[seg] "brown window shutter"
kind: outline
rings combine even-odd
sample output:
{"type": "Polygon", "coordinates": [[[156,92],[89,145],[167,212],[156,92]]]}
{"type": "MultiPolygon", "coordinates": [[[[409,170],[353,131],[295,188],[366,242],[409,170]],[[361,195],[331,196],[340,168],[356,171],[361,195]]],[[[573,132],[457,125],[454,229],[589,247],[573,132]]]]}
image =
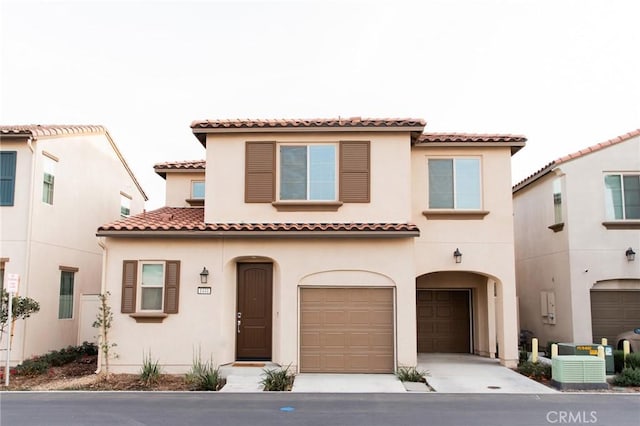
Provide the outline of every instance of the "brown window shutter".
{"type": "Polygon", "coordinates": [[[270,203],[275,200],[275,152],[275,142],[246,142],[245,169],[245,203],[270,203]]]}
{"type": "Polygon", "coordinates": [[[340,182],[339,186],[340,196],[340,201],[354,203],[370,203],[370,141],[342,141],[340,144],[340,182]]]}
{"type": "Polygon", "coordinates": [[[180,261],[167,261],[165,271],[164,305],[164,313],[170,314],[174,314],[178,313],[179,301],[180,268],[180,261]]]}
{"type": "Polygon", "coordinates": [[[122,291],[121,310],[122,313],[134,313],[136,309],[137,274],[138,267],[137,266],[138,262],[131,260],[124,260],[123,265],[122,291]]]}

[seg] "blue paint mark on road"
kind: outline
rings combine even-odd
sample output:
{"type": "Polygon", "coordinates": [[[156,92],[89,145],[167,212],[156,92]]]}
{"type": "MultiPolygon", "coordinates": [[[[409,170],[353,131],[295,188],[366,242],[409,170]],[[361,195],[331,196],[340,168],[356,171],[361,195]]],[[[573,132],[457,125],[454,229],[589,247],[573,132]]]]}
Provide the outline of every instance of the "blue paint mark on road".
{"type": "Polygon", "coordinates": [[[290,406],[280,407],[280,411],[285,412],[291,412],[295,411],[295,408],[290,406]]]}

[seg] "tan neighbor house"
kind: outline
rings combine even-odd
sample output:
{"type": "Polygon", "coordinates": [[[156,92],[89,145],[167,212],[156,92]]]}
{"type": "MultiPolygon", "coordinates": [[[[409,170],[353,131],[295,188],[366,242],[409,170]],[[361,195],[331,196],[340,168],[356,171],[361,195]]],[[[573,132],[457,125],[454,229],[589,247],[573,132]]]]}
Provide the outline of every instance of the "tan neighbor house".
{"type": "Polygon", "coordinates": [[[521,328],[532,331],[543,343],[550,342],[600,343],[602,337],[606,337],[613,346],[618,344],[614,339],[618,333],[640,327],[640,261],[627,256],[627,251],[638,252],[640,248],[640,129],[555,160],[513,188],[516,244],[516,266],[521,328]]]}
{"type": "MultiPolygon", "coordinates": [[[[12,344],[11,363],[18,363],[27,358],[88,340],[92,341],[97,333],[90,327],[95,319],[96,296],[101,290],[102,251],[94,230],[102,223],[143,211],[146,196],[106,129],[101,126],[51,125],[29,125],[25,126],[0,126],[0,218],[1,226],[0,249],[0,271],[1,275],[20,274],[19,295],[35,299],[40,305],[40,311],[25,321],[17,321],[12,344]]],[[[3,336],[2,348],[7,347],[3,336]]]]}
{"type": "Polygon", "coordinates": [[[250,360],[270,360],[302,372],[388,373],[400,366],[416,365],[418,352],[459,352],[499,358],[507,366],[517,362],[517,332],[510,157],[526,143],[520,135],[423,134],[425,122],[419,119],[348,119],[300,120],[209,120],[192,123],[193,134],[206,149],[206,160],[158,164],[154,170],[167,180],[167,207],[104,225],[97,230],[105,245],[104,289],[110,291],[116,313],[110,339],[117,343],[118,359],[111,360],[112,371],[138,372],[144,355],[151,353],[168,372],[187,372],[196,353],[219,364],[250,360]]]}

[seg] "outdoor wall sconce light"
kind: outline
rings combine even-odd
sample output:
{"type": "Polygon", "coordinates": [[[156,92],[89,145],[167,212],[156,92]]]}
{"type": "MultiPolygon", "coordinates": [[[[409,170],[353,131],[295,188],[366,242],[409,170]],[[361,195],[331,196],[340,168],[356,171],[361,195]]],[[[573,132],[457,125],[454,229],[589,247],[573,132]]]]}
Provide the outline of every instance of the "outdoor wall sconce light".
{"type": "Polygon", "coordinates": [[[455,259],[455,263],[461,263],[462,259],[462,254],[457,247],[456,249],[453,254],[453,255],[455,259]]]}
{"type": "Polygon", "coordinates": [[[209,272],[206,267],[203,267],[203,269],[201,273],[200,274],[200,280],[201,284],[207,284],[209,272]]]}
{"type": "Polygon", "coordinates": [[[628,262],[629,261],[634,261],[635,259],[635,254],[636,254],[630,246],[626,251],[625,254],[628,262]]]}

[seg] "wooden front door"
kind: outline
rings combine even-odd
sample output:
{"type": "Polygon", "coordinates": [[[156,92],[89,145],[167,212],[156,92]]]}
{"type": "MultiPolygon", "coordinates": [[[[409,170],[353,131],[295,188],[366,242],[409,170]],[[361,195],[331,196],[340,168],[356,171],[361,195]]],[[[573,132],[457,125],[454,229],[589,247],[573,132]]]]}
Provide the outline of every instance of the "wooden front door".
{"type": "Polygon", "coordinates": [[[238,263],[237,294],[236,327],[236,360],[271,360],[272,352],[272,264],[264,263],[238,263]]]}
{"type": "Polygon", "coordinates": [[[419,353],[470,353],[471,346],[470,337],[470,290],[430,290],[418,289],[417,294],[417,343],[419,353]]]}

